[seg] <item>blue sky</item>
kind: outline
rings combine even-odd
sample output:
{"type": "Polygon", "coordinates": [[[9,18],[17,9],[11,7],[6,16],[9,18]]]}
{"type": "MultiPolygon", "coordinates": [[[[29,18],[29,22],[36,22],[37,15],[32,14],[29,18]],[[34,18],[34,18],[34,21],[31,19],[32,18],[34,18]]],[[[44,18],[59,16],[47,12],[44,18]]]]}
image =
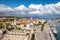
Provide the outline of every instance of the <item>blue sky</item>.
{"type": "Polygon", "coordinates": [[[24,5],[28,7],[30,4],[44,4],[42,5],[46,4],[50,4],[59,2],[60,0],[0,0],[0,4],[4,4],[11,7],[15,7],[23,4],[24,5]]]}
{"type": "Polygon", "coordinates": [[[15,16],[21,16],[32,17],[36,17],[40,18],[41,17],[42,18],[43,17],[47,18],[60,17],[60,0],[0,0],[0,15],[4,15],[2,14],[6,15],[15,16]]]}

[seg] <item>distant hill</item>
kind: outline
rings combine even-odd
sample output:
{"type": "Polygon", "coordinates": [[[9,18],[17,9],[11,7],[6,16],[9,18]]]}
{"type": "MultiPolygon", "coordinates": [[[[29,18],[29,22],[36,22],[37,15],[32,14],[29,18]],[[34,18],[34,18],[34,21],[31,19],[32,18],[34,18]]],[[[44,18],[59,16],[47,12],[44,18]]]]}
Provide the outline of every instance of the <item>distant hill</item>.
{"type": "Polygon", "coordinates": [[[2,16],[1,14],[0,18],[4,17],[7,18],[24,18],[26,17],[22,17],[14,16],[8,16],[4,15],[2,16]]]}

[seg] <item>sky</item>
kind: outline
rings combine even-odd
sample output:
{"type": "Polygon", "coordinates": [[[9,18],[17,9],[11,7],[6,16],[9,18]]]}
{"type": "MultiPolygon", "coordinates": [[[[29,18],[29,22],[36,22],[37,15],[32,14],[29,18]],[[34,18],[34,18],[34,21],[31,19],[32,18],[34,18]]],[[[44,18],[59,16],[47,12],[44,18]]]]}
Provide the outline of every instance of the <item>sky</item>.
{"type": "Polygon", "coordinates": [[[0,15],[4,15],[2,14],[7,15],[16,16],[20,16],[33,17],[44,17],[49,18],[56,17],[60,17],[60,0],[0,0],[0,15]]]}
{"type": "Polygon", "coordinates": [[[42,5],[49,4],[56,3],[60,1],[60,0],[0,0],[0,4],[3,4],[11,7],[15,7],[21,5],[25,5],[27,7],[31,4],[44,4],[42,5]]]}

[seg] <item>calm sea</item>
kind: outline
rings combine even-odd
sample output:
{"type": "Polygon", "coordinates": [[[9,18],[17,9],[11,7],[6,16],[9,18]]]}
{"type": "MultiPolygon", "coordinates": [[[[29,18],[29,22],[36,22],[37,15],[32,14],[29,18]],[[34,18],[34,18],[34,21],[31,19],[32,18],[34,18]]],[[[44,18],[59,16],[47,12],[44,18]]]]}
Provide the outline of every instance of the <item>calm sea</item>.
{"type": "Polygon", "coordinates": [[[60,22],[57,22],[56,25],[57,33],[58,31],[56,38],[58,40],[60,40],[60,22]]]}

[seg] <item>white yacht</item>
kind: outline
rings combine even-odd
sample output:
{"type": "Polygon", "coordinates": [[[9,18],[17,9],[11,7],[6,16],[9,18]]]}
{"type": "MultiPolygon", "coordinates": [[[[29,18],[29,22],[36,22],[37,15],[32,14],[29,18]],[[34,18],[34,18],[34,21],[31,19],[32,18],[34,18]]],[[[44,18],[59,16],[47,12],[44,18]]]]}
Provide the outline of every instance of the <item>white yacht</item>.
{"type": "Polygon", "coordinates": [[[54,21],[50,20],[49,24],[53,33],[56,34],[57,34],[56,26],[54,21]]]}

